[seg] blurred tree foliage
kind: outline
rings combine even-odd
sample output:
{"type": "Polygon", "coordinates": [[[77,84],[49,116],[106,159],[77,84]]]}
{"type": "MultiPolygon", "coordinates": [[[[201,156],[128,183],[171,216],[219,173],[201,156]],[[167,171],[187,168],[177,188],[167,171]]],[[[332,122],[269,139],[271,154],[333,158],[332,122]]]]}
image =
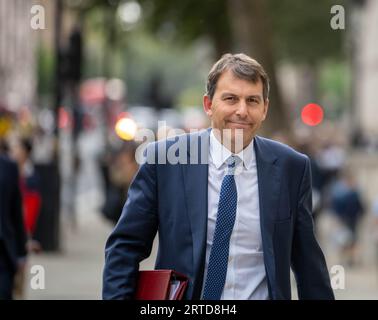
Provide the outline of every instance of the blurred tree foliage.
{"type": "MultiPolygon", "coordinates": [[[[156,32],[169,23],[175,27],[176,40],[182,43],[189,43],[199,37],[208,36],[214,43],[218,55],[242,45],[235,43],[235,36],[232,30],[232,25],[242,20],[251,20],[243,26],[252,28],[244,30],[244,38],[240,40],[249,43],[255,28],[262,32],[262,36],[273,36],[274,58],[305,62],[312,62],[327,58],[340,58],[342,54],[342,39],[343,33],[333,30],[330,26],[330,9],[336,3],[332,0],[303,1],[293,0],[193,0],[140,0],[146,9],[147,15],[147,22],[152,32],[156,32]],[[267,30],[255,24],[265,21],[272,34],[266,34],[267,30]],[[257,10],[261,7],[259,22],[253,10],[242,10],[248,8],[257,10]]],[[[342,4],[346,2],[342,0],[337,3],[342,4]]]]}
{"type": "Polygon", "coordinates": [[[175,32],[175,40],[181,44],[190,43],[194,40],[200,37],[207,36],[214,46],[218,55],[231,50],[231,42],[230,17],[228,13],[228,3],[224,0],[209,0],[205,1],[197,0],[182,0],[178,1],[172,0],[139,0],[146,12],[146,20],[152,32],[157,31],[169,24],[173,25],[175,32]]]}
{"type": "Polygon", "coordinates": [[[190,42],[200,37],[207,37],[213,44],[216,50],[217,59],[223,52],[234,51],[244,51],[256,57],[265,67],[271,78],[271,95],[270,126],[269,131],[279,128],[283,130],[290,130],[287,125],[288,119],[277,82],[275,78],[277,61],[285,61],[302,64],[308,64],[312,68],[313,76],[317,78],[317,67],[322,61],[330,59],[340,59],[343,55],[342,38],[344,33],[333,30],[330,26],[331,15],[330,10],[335,3],[331,0],[306,1],[288,0],[211,0],[207,1],[197,0],[140,0],[148,13],[146,20],[152,33],[169,24],[173,25],[175,30],[175,38],[180,42],[190,42]]]}
{"type": "Polygon", "coordinates": [[[151,88],[156,80],[160,81],[159,88],[162,95],[172,102],[175,106],[192,105],[200,105],[202,100],[202,96],[205,89],[204,81],[206,74],[201,70],[206,70],[209,62],[201,60],[196,51],[199,45],[193,45],[186,48],[179,46],[174,46],[171,40],[158,37],[153,37],[143,30],[138,30],[129,34],[127,44],[124,48],[124,56],[127,60],[126,71],[126,79],[128,91],[128,102],[131,104],[141,104],[152,105],[149,96],[151,88]],[[190,90],[193,94],[192,98],[187,97],[183,99],[186,90],[190,90]]]}
{"type": "MultiPolygon", "coordinates": [[[[143,23],[147,28],[148,32],[161,39],[161,35],[168,34],[172,41],[183,48],[191,46],[195,40],[204,39],[214,47],[214,60],[226,52],[238,52],[243,51],[257,58],[263,64],[271,78],[270,113],[268,126],[268,133],[279,129],[290,133],[290,127],[286,110],[276,78],[277,64],[282,61],[306,65],[306,69],[311,69],[315,84],[320,81],[319,68],[324,61],[340,60],[344,58],[343,39],[345,32],[333,30],[330,26],[331,13],[330,9],[335,4],[333,0],[302,1],[292,0],[177,0],[138,0],[143,8],[143,23]]],[[[95,10],[103,14],[103,31],[105,35],[105,46],[114,57],[120,44],[124,50],[128,50],[129,58],[133,56],[133,48],[125,41],[125,35],[120,33],[121,28],[117,25],[116,13],[118,5],[125,1],[119,0],[82,0],[77,7],[84,15],[95,10]]],[[[112,63],[110,58],[104,57],[103,63],[106,77],[112,63]]],[[[128,72],[138,76],[137,69],[128,66],[128,72]]],[[[153,53],[145,54],[155,61],[153,53]]],[[[342,0],[337,3],[343,5],[347,2],[342,0]]],[[[151,41],[149,49],[154,47],[151,41]]],[[[319,97],[314,93],[314,99],[319,97]]]]}
{"type": "Polygon", "coordinates": [[[84,26],[85,40],[86,44],[84,78],[101,76],[108,77],[118,77],[124,79],[127,85],[127,102],[131,105],[139,104],[146,105],[151,105],[148,97],[153,78],[159,77],[159,88],[165,98],[176,106],[193,105],[201,105],[204,88],[204,80],[206,76],[202,70],[208,69],[209,61],[200,58],[203,54],[197,52],[201,44],[196,45],[194,40],[187,39],[180,41],[172,38],[174,31],[169,22],[161,27],[157,32],[151,32],[145,23],[144,19],[148,14],[148,8],[143,8],[142,19],[131,29],[125,28],[119,16],[119,5],[127,1],[113,1],[83,0],[79,2],[66,0],[66,4],[68,9],[85,20],[84,26]],[[189,97],[188,91],[195,94],[189,97]]]}
{"type": "Polygon", "coordinates": [[[321,93],[321,99],[327,114],[327,118],[331,120],[338,120],[346,109],[351,106],[351,98],[350,85],[352,80],[351,77],[352,76],[351,71],[347,64],[342,62],[327,62],[321,67],[319,74],[320,82],[319,80],[320,86],[319,90],[321,93]]]}
{"type": "Polygon", "coordinates": [[[54,60],[53,53],[45,46],[39,45],[37,53],[37,73],[38,77],[37,81],[38,85],[37,89],[39,96],[45,96],[53,90],[53,76],[54,60]]]}
{"type": "MultiPolygon", "coordinates": [[[[269,0],[269,10],[273,18],[272,21],[274,33],[273,33],[275,49],[275,54],[278,59],[283,59],[299,63],[318,63],[325,59],[339,59],[343,57],[343,41],[344,31],[333,30],[330,26],[330,20],[332,16],[330,13],[331,6],[335,5],[335,1],[331,0],[304,1],[288,0],[269,0]]],[[[336,3],[341,4],[346,1],[341,0],[336,3]]]]}

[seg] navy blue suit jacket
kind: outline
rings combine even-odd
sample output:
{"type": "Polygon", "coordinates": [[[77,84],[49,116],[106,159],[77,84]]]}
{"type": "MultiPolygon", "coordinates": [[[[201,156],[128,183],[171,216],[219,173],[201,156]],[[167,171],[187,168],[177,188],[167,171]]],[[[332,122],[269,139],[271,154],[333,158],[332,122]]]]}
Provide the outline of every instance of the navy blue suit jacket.
{"type": "MultiPolygon", "coordinates": [[[[151,144],[147,149],[147,158],[155,157],[161,160],[175,148],[178,153],[180,146],[188,151],[178,164],[152,164],[147,162],[141,166],[129,190],[128,198],[119,221],[107,241],[105,253],[105,266],[103,276],[103,299],[132,299],[135,293],[139,262],[150,256],[153,240],[159,230],[159,247],[155,269],[173,269],[188,276],[190,280],[185,299],[200,299],[204,273],[207,225],[208,164],[185,164],[185,158],[208,155],[209,139],[209,129],[198,133],[184,135],[151,144]]],[[[307,157],[280,143],[257,136],[254,140],[258,178],[262,240],[269,295],[271,299],[291,299],[290,266],[295,274],[299,299],[334,299],[325,259],[314,235],[312,216],[311,183],[310,163],[307,157]]]]}

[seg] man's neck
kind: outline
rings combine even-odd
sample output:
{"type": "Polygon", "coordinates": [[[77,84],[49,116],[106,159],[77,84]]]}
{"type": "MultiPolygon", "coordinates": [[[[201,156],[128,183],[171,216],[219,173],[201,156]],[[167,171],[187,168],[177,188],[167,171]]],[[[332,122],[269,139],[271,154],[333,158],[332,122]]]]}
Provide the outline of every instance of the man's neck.
{"type": "Polygon", "coordinates": [[[222,135],[220,130],[213,130],[215,138],[226,148],[232,153],[234,154],[238,154],[239,153],[243,150],[250,144],[252,140],[250,141],[244,142],[243,138],[242,137],[238,140],[236,141],[232,139],[226,135],[222,135]]]}

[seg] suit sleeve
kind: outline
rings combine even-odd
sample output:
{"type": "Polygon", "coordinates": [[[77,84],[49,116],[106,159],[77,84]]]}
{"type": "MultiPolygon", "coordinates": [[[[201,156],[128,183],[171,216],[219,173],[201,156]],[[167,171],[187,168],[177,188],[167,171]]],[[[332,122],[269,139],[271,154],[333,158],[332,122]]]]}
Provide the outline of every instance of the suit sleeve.
{"type": "Polygon", "coordinates": [[[145,163],[140,168],[134,180],[130,186],[128,197],[120,218],[116,226],[107,241],[105,251],[105,265],[103,275],[103,299],[132,299],[135,294],[136,284],[140,261],[146,258],[150,255],[154,238],[156,234],[158,223],[157,214],[156,165],[145,163]]]}
{"type": "Polygon", "coordinates": [[[299,197],[295,225],[292,252],[292,268],[296,279],[299,299],[334,299],[334,295],[330,284],[330,280],[325,259],[321,249],[315,237],[312,215],[312,199],[311,178],[310,163],[308,158],[306,158],[303,175],[299,190],[299,197]]]}

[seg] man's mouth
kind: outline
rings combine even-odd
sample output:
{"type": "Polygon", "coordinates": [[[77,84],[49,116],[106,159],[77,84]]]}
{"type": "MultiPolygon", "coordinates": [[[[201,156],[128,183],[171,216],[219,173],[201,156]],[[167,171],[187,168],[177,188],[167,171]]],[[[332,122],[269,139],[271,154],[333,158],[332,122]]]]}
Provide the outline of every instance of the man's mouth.
{"type": "Polygon", "coordinates": [[[232,127],[241,128],[247,128],[251,127],[252,124],[248,122],[238,121],[227,121],[229,125],[230,124],[232,127]]]}

